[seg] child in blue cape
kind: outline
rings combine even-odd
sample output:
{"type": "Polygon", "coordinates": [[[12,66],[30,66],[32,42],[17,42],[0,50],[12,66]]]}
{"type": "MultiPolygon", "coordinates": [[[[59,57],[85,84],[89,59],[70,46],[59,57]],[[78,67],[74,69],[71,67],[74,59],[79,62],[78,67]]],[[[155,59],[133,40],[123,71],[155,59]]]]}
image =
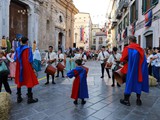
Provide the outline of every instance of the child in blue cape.
{"type": "Polygon", "coordinates": [[[82,100],[81,104],[83,105],[87,102],[83,99],[88,98],[89,98],[88,92],[87,79],[87,73],[86,68],[85,70],[82,66],[82,60],[78,59],[74,62],[76,63],[76,68],[72,70],[67,73],[67,77],[71,78],[74,77],[75,77],[72,88],[72,92],[71,97],[73,99],[75,99],[74,104],[77,105],[78,103],[78,98],[82,100]]]}

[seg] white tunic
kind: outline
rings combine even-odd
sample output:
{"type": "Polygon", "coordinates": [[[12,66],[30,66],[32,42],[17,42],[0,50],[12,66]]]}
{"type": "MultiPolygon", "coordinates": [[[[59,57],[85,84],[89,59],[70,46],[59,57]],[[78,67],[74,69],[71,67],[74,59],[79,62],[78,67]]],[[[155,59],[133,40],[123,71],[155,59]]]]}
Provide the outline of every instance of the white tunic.
{"type": "MultiPolygon", "coordinates": [[[[47,51],[45,58],[44,58],[46,62],[46,66],[48,66],[48,62],[47,64],[48,60],[52,60],[56,59],[56,53],[54,52],[49,53],[49,57],[48,58],[48,53],[47,51]]],[[[56,62],[53,62],[52,65],[54,67],[56,67],[56,62]]]]}
{"type": "Polygon", "coordinates": [[[101,50],[101,52],[98,54],[98,61],[99,59],[101,64],[104,63],[104,59],[109,58],[109,56],[110,56],[108,52],[106,51],[103,52],[104,53],[104,57],[101,50]]]}

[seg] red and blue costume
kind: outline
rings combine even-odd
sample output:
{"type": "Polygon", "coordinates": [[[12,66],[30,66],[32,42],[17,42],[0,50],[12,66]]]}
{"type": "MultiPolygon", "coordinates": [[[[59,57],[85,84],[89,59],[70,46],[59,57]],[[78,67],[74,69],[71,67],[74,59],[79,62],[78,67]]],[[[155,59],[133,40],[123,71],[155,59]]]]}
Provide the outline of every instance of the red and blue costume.
{"type": "Polygon", "coordinates": [[[149,90],[148,74],[148,70],[146,58],[144,52],[144,51],[139,45],[135,43],[131,43],[131,44],[125,47],[122,54],[121,62],[127,62],[121,70],[122,73],[126,74],[126,81],[125,94],[132,94],[130,93],[134,92],[138,94],[141,94],[141,91],[147,92],[148,94],[149,90]]]}
{"type": "Polygon", "coordinates": [[[76,101],[79,97],[80,99],[89,98],[88,92],[87,81],[87,72],[83,67],[79,66],[76,67],[76,68],[68,72],[67,75],[69,78],[75,77],[73,84],[71,98],[75,99],[76,101]]]}
{"type": "Polygon", "coordinates": [[[31,88],[38,84],[38,80],[36,76],[32,67],[33,58],[32,49],[26,45],[22,45],[16,49],[16,53],[14,59],[16,62],[16,68],[15,83],[16,83],[18,88],[20,88],[22,86],[27,86],[27,88],[31,88]]]}

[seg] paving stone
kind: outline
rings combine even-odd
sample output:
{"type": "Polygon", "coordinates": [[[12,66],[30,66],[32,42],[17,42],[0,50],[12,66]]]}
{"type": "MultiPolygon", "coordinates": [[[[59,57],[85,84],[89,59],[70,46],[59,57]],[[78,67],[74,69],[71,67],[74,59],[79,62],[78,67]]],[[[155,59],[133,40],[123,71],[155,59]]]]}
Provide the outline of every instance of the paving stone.
{"type": "Polygon", "coordinates": [[[43,120],[49,117],[45,114],[43,113],[36,113],[38,114],[34,114],[26,118],[29,120],[43,120]]]}
{"type": "Polygon", "coordinates": [[[89,107],[95,110],[99,110],[105,107],[106,106],[108,106],[104,103],[98,102],[100,103],[97,103],[89,107]]]}
{"type": "Polygon", "coordinates": [[[112,113],[108,111],[107,111],[103,109],[99,111],[92,115],[94,117],[98,118],[99,119],[103,119],[110,115],[112,113]]]}

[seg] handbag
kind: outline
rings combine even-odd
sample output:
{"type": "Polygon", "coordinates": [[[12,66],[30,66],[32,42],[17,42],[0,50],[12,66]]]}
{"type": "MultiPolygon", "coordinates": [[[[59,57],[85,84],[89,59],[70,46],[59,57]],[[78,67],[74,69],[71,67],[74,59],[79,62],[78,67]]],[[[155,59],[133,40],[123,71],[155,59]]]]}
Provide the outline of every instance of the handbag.
{"type": "Polygon", "coordinates": [[[6,61],[0,61],[0,74],[9,74],[10,72],[5,62],[6,61]]]}

